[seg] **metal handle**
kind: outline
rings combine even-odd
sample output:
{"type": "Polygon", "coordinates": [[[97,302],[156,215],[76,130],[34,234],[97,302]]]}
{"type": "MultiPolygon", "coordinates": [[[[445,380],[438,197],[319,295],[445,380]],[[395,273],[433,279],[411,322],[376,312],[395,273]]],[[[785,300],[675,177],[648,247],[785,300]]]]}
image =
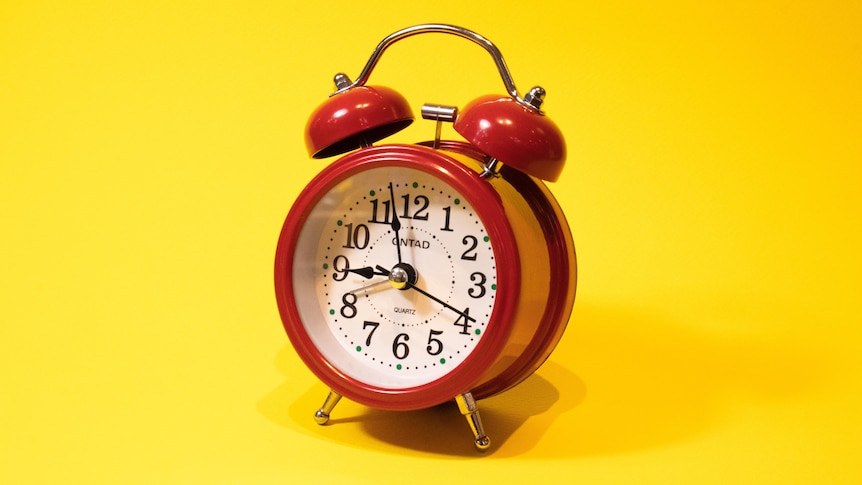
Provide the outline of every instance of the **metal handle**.
{"type": "Polygon", "coordinates": [[[332,95],[338,94],[354,87],[364,86],[383,52],[395,42],[414,35],[425,33],[449,33],[470,40],[484,48],[492,57],[499,72],[508,94],[524,106],[538,110],[543,100],[546,91],[540,87],[533,87],[524,99],[519,95],[509,70],[498,48],[490,41],[477,33],[461,27],[445,24],[421,24],[400,30],[391,34],[381,41],[374,51],[357,79],[351,83],[347,76],[343,74],[336,75],[335,79],[337,90],[332,95]]]}

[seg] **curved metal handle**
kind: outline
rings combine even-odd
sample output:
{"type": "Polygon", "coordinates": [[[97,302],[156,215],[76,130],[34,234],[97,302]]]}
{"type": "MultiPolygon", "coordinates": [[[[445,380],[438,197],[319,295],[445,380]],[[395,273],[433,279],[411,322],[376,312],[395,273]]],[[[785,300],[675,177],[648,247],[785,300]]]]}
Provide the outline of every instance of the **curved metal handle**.
{"type": "Polygon", "coordinates": [[[356,86],[364,86],[382,54],[389,46],[395,42],[414,35],[425,33],[449,33],[470,40],[484,48],[492,57],[499,72],[508,94],[521,104],[529,108],[539,110],[546,91],[540,87],[535,87],[523,98],[519,95],[509,70],[498,48],[490,41],[477,33],[461,27],[447,24],[421,24],[394,32],[381,41],[374,51],[357,79],[351,83],[347,76],[343,74],[338,74],[335,79],[337,90],[332,95],[338,94],[356,86]]]}

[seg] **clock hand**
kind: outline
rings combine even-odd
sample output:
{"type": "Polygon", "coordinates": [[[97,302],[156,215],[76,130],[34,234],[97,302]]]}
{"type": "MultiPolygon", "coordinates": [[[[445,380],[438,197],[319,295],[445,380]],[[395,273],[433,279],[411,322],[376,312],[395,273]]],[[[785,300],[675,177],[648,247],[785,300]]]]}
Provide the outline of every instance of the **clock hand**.
{"type": "MultiPolygon", "coordinates": [[[[388,276],[389,272],[384,273],[369,266],[365,267],[345,270],[347,272],[357,274],[367,279],[371,279],[375,276],[388,276]]],[[[389,279],[384,280],[369,284],[348,292],[353,294],[371,289],[378,286],[389,283],[389,279]]]]}
{"type": "Polygon", "coordinates": [[[359,292],[363,292],[376,287],[389,283],[389,279],[385,280],[384,280],[369,284],[364,286],[348,292],[354,294],[359,292]]]}
{"type": "Polygon", "coordinates": [[[371,279],[374,275],[388,276],[390,273],[384,273],[377,271],[373,268],[369,266],[360,268],[352,269],[347,269],[344,271],[352,273],[357,274],[367,279],[371,279]]]}
{"type": "Polygon", "coordinates": [[[456,308],[439,298],[429,293],[423,289],[415,285],[418,278],[414,268],[408,264],[400,264],[395,266],[391,272],[379,265],[375,266],[378,272],[389,276],[388,282],[394,287],[403,290],[412,289],[452,311],[464,318],[468,325],[470,321],[475,322],[476,320],[469,316],[469,310],[462,311],[456,308]]]}
{"type": "Polygon", "coordinates": [[[402,263],[401,251],[401,247],[399,233],[401,226],[400,221],[397,215],[395,204],[394,189],[391,181],[389,184],[390,197],[390,201],[392,210],[392,220],[391,227],[395,234],[397,257],[398,264],[402,263]]]}
{"type": "Polygon", "coordinates": [[[414,285],[409,287],[436,302],[440,304],[444,307],[455,312],[465,319],[468,325],[470,321],[475,322],[476,320],[469,316],[469,310],[462,311],[452,306],[446,302],[432,295],[426,291],[414,285]]]}

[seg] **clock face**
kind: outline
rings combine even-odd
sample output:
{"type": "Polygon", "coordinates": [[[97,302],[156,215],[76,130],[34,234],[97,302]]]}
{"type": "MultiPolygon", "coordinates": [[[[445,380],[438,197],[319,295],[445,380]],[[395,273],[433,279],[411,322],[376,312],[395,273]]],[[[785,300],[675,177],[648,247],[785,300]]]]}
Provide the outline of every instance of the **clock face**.
{"type": "Polygon", "coordinates": [[[406,389],[430,384],[452,373],[473,356],[494,329],[489,324],[498,301],[501,271],[500,246],[503,234],[481,217],[478,203],[437,172],[401,164],[371,164],[345,175],[332,177],[303,207],[304,218],[298,231],[290,275],[296,309],[305,334],[325,361],[352,380],[383,389],[406,389]]]}

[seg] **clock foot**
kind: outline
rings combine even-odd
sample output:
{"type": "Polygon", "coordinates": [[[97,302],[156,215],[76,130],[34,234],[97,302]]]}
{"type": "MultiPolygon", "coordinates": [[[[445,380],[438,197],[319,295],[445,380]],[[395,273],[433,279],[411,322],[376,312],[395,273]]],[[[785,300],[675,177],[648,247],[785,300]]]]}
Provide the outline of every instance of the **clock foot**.
{"type": "Polygon", "coordinates": [[[314,415],[315,422],[320,425],[326,424],[329,420],[330,414],[342,397],[342,396],[334,391],[330,391],[321,408],[314,415]]]}
{"type": "Polygon", "coordinates": [[[475,446],[480,451],[486,451],[490,446],[490,440],[485,433],[483,427],[476,403],[471,393],[469,392],[456,396],[455,399],[461,413],[467,420],[475,439],[475,446]]]}

